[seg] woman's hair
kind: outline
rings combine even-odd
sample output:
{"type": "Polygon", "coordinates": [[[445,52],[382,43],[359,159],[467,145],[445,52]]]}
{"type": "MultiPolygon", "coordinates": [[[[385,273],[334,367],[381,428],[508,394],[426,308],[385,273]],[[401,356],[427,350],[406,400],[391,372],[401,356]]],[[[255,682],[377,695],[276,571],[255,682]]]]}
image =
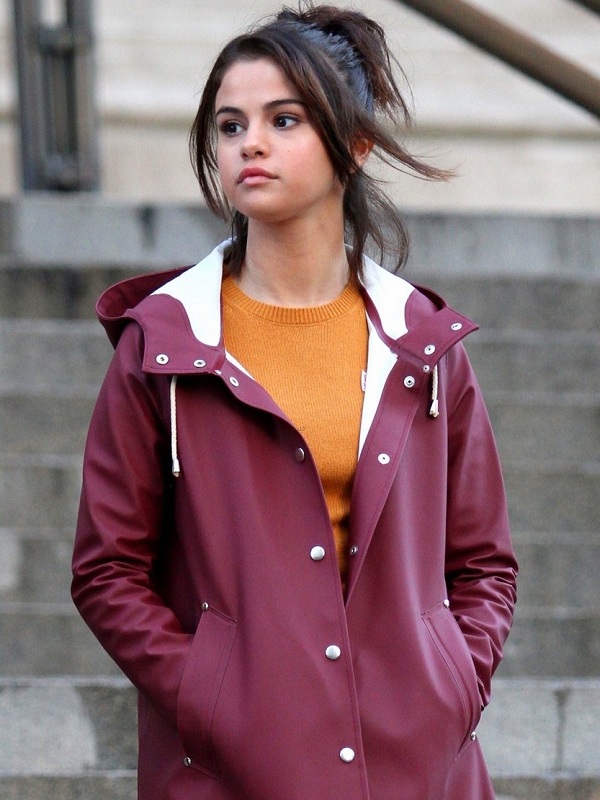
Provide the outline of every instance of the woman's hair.
{"type": "Polygon", "coordinates": [[[224,47],[210,72],[190,134],[190,152],[193,166],[203,194],[210,209],[225,220],[231,218],[233,245],[228,264],[229,273],[239,275],[244,261],[247,239],[248,219],[238,211],[230,208],[219,181],[216,153],[217,133],[215,117],[215,99],[225,73],[235,62],[267,58],[276,64],[295,87],[306,104],[311,121],[324,144],[336,172],[345,189],[343,204],[346,240],[353,247],[349,254],[349,265],[353,274],[361,278],[364,251],[369,240],[377,246],[381,254],[393,252],[397,270],[404,264],[408,251],[408,237],[399,213],[374,179],[355,163],[352,150],[361,139],[372,143],[374,153],[388,164],[427,179],[447,179],[451,173],[430,166],[411,154],[389,131],[401,124],[407,128],[412,120],[408,106],[399,90],[392,71],[393,58],[388,48],[383,28],[360,12],[324,5],[316,6],[308,0],[296,10],[285,8],[271,20],[235,38],[224,47]]]}

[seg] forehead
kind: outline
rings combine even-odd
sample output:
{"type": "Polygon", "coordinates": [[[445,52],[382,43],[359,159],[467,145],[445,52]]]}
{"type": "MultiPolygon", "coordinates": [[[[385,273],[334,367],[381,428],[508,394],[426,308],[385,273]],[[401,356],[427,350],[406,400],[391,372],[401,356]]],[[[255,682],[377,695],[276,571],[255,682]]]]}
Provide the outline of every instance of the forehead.
{"type": "Polygon", "coordinates": [[[227,106],[233,103],[231,98],[238,98],[238,102],[233,104],[239,105],[239,101],[243,100],[247,103],[254,100],[267,102],[276,99],[287,98],[301,98],[298,90],[276,63],[268,58],[259,58],[250,60],[245,59],[236,61],[225,70],[216,97],[216,106],[222,105],[227,98],[227,106]]]}

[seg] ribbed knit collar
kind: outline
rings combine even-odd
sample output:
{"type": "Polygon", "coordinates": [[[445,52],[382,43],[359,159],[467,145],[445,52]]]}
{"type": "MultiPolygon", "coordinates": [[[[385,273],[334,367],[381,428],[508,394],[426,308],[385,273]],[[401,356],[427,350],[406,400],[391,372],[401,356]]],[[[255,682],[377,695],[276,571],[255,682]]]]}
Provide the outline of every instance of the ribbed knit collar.
{"type": "Polygon", "coordinates": [[[231,277],[226,277],[223,282],[222,287],[223,302],[240,311],[274,324],[287,325],[301,325],[316,324],[337,319],[353,311],[357,305],[362,302],[362,296],[355,282],[349,282],[338,298],[331,302],[323,305],[311,307],[284,307],[262,303],[247,296],[231,277]]]}

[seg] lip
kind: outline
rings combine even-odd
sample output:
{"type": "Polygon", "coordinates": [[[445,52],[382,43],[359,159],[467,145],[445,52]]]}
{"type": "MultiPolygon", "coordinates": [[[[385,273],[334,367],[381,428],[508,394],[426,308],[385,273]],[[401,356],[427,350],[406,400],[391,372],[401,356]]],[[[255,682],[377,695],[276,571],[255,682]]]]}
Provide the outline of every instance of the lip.
{"type": "Polygon", "coordinates": [[[240,172],[237,182],[239,184],[243,183],[252,184],[262,183],[275,178],[275,175],[259,167],[247,167],[240,172]]]}

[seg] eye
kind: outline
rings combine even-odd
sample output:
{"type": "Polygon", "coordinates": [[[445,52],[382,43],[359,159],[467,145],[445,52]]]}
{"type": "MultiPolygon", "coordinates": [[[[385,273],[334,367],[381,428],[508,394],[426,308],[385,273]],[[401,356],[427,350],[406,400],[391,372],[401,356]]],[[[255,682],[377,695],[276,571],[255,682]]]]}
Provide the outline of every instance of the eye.
{"type": "Polygon", "coordinates": [[[242,129],[242,127],[240,123],[232,120],[228,120],[219,124],[219,131],[226,136],[234,136],[240,133],[242,129]]]}
{"type": "Polygon", "coordinates": [[[296,116],[288,114],[280,114],[275,117],[274,121],[274,125],[276,128],[283,129],[291,127],[299,122],[298,118],[296,116]]]}

